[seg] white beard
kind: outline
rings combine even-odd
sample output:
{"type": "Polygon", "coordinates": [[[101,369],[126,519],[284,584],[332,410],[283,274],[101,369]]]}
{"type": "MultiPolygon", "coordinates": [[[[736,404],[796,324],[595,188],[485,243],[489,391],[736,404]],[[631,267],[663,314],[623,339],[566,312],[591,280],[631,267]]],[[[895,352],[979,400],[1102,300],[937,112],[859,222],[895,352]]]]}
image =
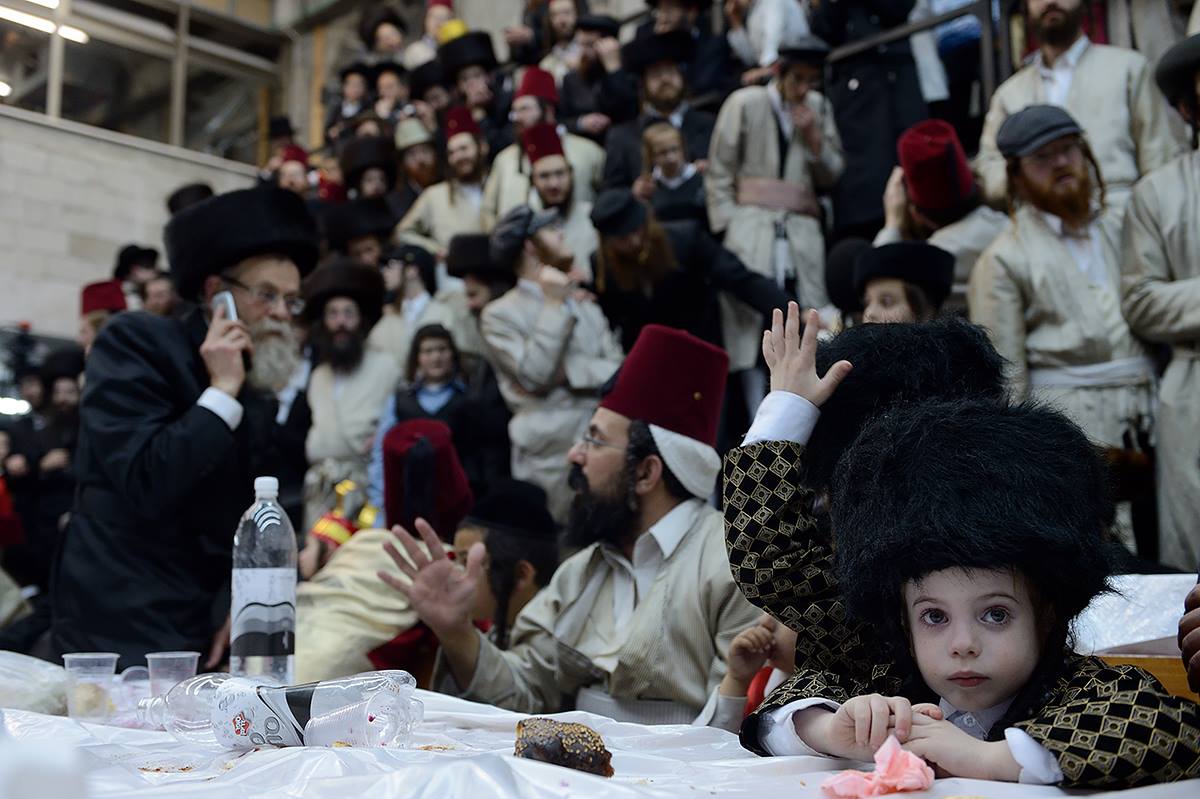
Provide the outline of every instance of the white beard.
{"type": "Polygon", "coordinates": [[[256,388],[276,393],[286,386],[301,361],[298,333],[291,324],[271,319],[264,319],[253,326],[250,331],[255,350],[248,379],[249,383],[256,388]]]}

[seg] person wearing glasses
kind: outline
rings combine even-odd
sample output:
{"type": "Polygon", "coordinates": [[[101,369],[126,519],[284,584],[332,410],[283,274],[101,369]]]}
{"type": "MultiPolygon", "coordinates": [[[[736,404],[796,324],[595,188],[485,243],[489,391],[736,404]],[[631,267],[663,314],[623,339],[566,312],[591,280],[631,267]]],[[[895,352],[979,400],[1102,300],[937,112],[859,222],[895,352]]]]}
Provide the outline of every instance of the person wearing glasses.
{"type": "Polygon", "coordinates": [[[75,463],[78,490],[51,581],[51,647],[55,652],[106,651],[119,652],[121,668],[141,661],[146,652],[166,649],[206,651],[205,669],[219,665],[227,645],[232,536],[242,511],[253,501],[253,478],[277,473],[292,456],[276,418],[288,415],[276,398],[301,362],[292,317],[302,310],[301,279],[316,263],[319,248],[314,222],[299,196],[271,186],[222,194],[180,212],[166,225],[165,242],[173,279],[181,297],[200,305],[180,319],[135,312],[117,315],[99,332],[87,361],[75,463]]]}
{"type": "MultiPolygon", "coordinates": [[[[1031,398],[1057,406],[1117,463],[1143,463],[1154,419],[1154,365],[1146,345],[1134,335],[1122,313],[1119,251],[1122,210],[1106,203],[1105,182],[1082,126],[1063,107],[1035,104],[1009,117],[997,133],[997,146],[1006,159],[1008,201],[1015,222],[983,252],[969,280],[968,303],[971,320],[988,329],[997,350],[1006,360],[1009,389],[1015,401],[1031,398]]],[[[1128,502],[1118,505],[1118,530],[1132,550],[1132,529],[1128,502]]]]}

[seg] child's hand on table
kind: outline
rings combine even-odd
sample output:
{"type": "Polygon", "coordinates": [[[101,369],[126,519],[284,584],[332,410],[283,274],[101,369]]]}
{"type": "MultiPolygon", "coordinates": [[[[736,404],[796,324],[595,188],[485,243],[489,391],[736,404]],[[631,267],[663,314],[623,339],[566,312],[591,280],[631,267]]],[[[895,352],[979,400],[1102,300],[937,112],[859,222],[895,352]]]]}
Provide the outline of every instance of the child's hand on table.
{"type": "Polygon", "coordinates": [[[1019,780],[1021,768],[1012,755],[1008,745],[1005,741],[989,742],[976,739],[948,721],[915,714],[912,719],[912,726],[907,742],[903,742],[903,748],[920,756],[933,766],[938,777],[957,777],[1015,782],[1019,780]]]}
{"type": "Polygon", "coordinates": [[[820,752],[831,756],[870,762],[876,750],[886,741],[889,734],[894,734],[902,744],[908,739],[916,718],[941,719],[941,711],[937,706],[929,704],[913,705],[904,697],[886,697],[875,693],[852,698],[833,713],[817,707],[797,713],[794,720],[797,733],[806,744],[820,752]]]}

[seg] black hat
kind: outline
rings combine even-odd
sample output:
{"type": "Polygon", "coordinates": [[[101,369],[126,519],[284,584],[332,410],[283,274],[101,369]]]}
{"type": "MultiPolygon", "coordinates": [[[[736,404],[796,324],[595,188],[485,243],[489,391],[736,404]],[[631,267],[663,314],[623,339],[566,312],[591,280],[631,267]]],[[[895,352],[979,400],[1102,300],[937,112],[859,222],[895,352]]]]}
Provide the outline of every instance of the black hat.
{"type": "Polygon", "coordinates": [[[214,191],[210,185],[198,182],[184,185],[178,188],[169,195],[166,202],[169,213],[173,216],[186,208],[208,199],[214,196],[214,191]]]}
{"type": "Polygon", "coordinates": [[[365,46],[369,50],[373,49],[374,45],[375,32],[379,26],[385,23],[391,23],[403,33],[408,34],[408,28],[399,11],[391,6],[377,3],[372,7],[363,12],[359,25],[359,35],[365,46]]]}
{"type": "Polygon", "coordinates": [[[589,218],[600,236],[625,236],[639,229],[645,224],[647,216],[646,206],[627,188],[616,188],[603,191],[596,200],[589,218]]]}
{"type": "Polygon", "coordinates": [[[424,99],[425,92],[436,86],[443,86],[443,70],[441,65],[436,59],[428,61],[412,70],[409,75],[409,81],[411,96],[415,99],[424,99]]]}
{"type": "Polygon", "coordinates": [[[923,323],[885,323],[857,325],[818,345],[816,364],[818,373],[823,375],[838,361],[847,360],[855,367],[823,407],[805,451],[801,474],[805,484],[819,491],[828,488],[838,460],[873,416],[905,403],[975,397],[1001,403],[1006,395],[1004,363],[983,329],[959,318],[945,318],[923,323]]]}
{"type": "Polygon", "coordinates": [[[395,183],[398,170],[397,155],[393,138],[389,136],[357,136],[349,139],[343,144],[339,156],[339,162],[343,175],[344,185],[349,189],[357,189],[363,175],[369,168],[379,168],[384,171],[389,188],[395,183]]]}
{"type": "Polygon", "coordinates": [[[369,65],[360,61],[356,61],[342,68],[339,72],[340,80],[344,81],[350,74],[357,74],[362,76],[366,80],[372,80],[373,70],[369,65]]]}
{"type": "Polygon", "coordinates": [[[681,65],[691,62],[695,51],[695,41],[690,32],[682,30],[674,30],[664,33],[643,32],[622,48],[622,63],[626,69],[639,75],[654,64],[666,61],[681,65]]]}
{"type": "Polygon", "coordinates": [[[497,532],[555,543],[558,529],[546,506],[546,493],[542,488],[530,483],[512,479],[497,482],[488,494],[474,504],[463,523],[486,528],[489,533],[497,532]]]}
{"type": "Polygon", "coordinates": [[[342,255],[323,264],[303,281],[302,294],[305,300],[304,320],[310,324],[322,318],[326,302],[336,297],[347,297],[355,301],[363,320],[362,332],[367,333],[378,321],[382,314],[385,288],[381,272],[342,255]]]}
{"type": "Polygon", "coordinates": [[[386,73],[392,73],[402,80],[406,79],[408,72],[403,65],[394,61],[386,60],[376,64],[369,75],[369,79],[372,86],[376,85],[380,76],[386,73]]]}
{"type": "MultiPolygon", "coordinates": [[[[879,415],[862,433],[837,466],[831,502],[831,520],[835,538],[834,563],[841,591],[852,615],[883,628],[885,638],[904,651],[901,594],[904,583],[943,569],[1016,570],[1028,580],[1035,595],[1051,607],[1058,635],[1065,636],[1067,626],[1106,586],[1113,569],[1105,534],[1112,517],[1104,464],[1097,450],[1077,425],[1055,410],[1031,403],[1014,404],[958,400],[916,403],[879,415]]],[[[1053,641],[1052,658],[1063,651],[1053,641]]]]}
{"type": "Polygon", "coordinates": [[[388,264],[397,263],[404,267],[409,266],[414,266],[418,269],[423,284],[430,295],[437,294],[437,282],[436,261],[434,255],[423,247],[411,244],[404,244],[390,250],[384,254],[383,261],[388,264]]]}
{"type": "Polygon", "coordinates": [[[1028,106],[1008,117],[997,132],[996,145],[1004,157],[1023,157],[1029,155],[1046,144],[1066,136],[1083,134],[1083,130],[1072,116],[1064,109],[1058,106],[1041,104],[1028,106]]]}
{"type": "Polygon", "coordinates": [[[268,137],[271,139],[294,136],[295,131],[288,116],[272,116],[269,121],[269,128],[268,137]]]}
{"type": "Polygon", "coordinates": [[[498,221],[490,236],[490,260],[512,270],[524,244],[528,239],[544,228],[560,220],[560,216],[557,210],[547,210],[535,211],[527,205],[521,205],[513,208],[498,221]]]}
{"type": "Polygon", "coordinates": [[[854,283],[854,266],[859,255],[872,248],[871,242],[865,239],[854,237],[841,240],[831,249],[826,258],[825,269],[825,284],[830,299],[843,314],[852,314],[862,311],[861,293],[856,291],[854,283]]]}
{"type": "Polygon", "coordinates": [[[781,46],[778,51],[779,58],[784,64],[797,63],[824,64],[832,49],[825,41],[811,34],[805,34],[781,46]]]}
{"type": "Polygon", "coordinates": [[[489,72],[498,66],[490,35],[482,30],[467,33],[441,45],[438,50],[438,58],[444,71],[444,78],[452,83],[457,81],[458,73],[463,69],[470,66],[479,66],[489,72]]]}
{"type": "Polygon", "coordinates": [[[1173,106],[1190,97],[1194,99],[1196,90],[1195,76],[1200,67],[1200,34],[1194,34],[1172,46],[1161,58],[1155,70],[1155,78],[1158,86],[1169,102],[1173,106]]]}
{"type": "Polygon", "coordinates": [[[304,275],[314,268],[318,255],[318,240],[315,223],[303,199],[297,194],[268,185],[219,195],[179,212],[165,225],[164,240],[172,278],[181,297],[191,300],[199,296],[206,278],[218,274],[255,255],[277,254],[290,258],[304,275]]]}
{"type": "Polygon", "coordinates": [[[147,248],[134,244],[128,244],[119,251],[113,271],[113,277],[118,280],[125,280],[134,266],[144,266],[150,268],[156,268],[159,255],[158,250],[151,248],[147,248]]]}
{"type": "Polygon", "coordinates": [[[472,275],[485,280],[497,278],[512,279],[512,271],[509,265],[496,263],[491,256],[490,237],[486,234],[459,234],[450,239],[446,260],[447,271],[452,276],[460,278],[472,275]]]}
{"type": "Polygon", "coordinates": [[[397,221],[382,198],[361,199],[330,205],[323,216],[325,238],[330,249],[345,254],[352,240],[366,236],[387,237],[395,226],[397,221]]]}
{"type": "Polygon", "coordinates": [[[43,361],[39,372],[40,376],[48,391],[52,388],[55,381],[61,378],[76,380],[84,372],[85,362],[83,349],[75,345],[69,345],[50,352],[43,361]]]}
{"type": "Polygon", "coordinates": [[[868,282],[877,278],[896,278],[915,285],[923,290],[935,309],[939,308],[949,295],[953,283],[955,259],[949,252],[926,242],[907,241],[893,243],[867,249],[860,254],[855,262],[853,271],[854,292],[861,298],[868,282]]]}
{"type": "Polygon", "coordinates": [[[600,33],[604,37],[616,38],[619,34],[620,24],[616,19],[608,15],[590,14],[582,14],[577,18],[576,30],[600,33]]]}

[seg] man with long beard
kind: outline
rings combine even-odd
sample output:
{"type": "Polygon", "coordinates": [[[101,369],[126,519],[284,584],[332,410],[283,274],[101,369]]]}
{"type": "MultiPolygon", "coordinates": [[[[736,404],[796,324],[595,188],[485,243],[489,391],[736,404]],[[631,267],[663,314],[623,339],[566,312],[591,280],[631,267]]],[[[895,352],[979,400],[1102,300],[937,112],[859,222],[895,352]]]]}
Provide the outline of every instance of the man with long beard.
{"type": "MultiPolygon", "coordinates": [[[[423,553],[410,533],[394,528],[408,559],[388,544],[389,553],[409,583],[381,571],[380,578],[408,597],[419,616],[439,637],[451,687],[463,697],[526,713],[555,712],[573,707],[625,722],[681,725],[695,721],[725,674],[728,646],[737,632],[753,624],[757,614],[733,584],[722,542],[721,514],[705,502],[715,487],[721,464],[714,447],[728,363],[724,352],[681,331],[656,326],[646,328],[570,455],[573,498],[565,542],[582,549],[562,563],[549,584],[519,614],[511,630],[508,650],[501,651],[471,625],[472,601],[484,569],[482,545],[470,548],[465,570],[448,559],[434,531],[421,520],[415,525],[429,550],[423,553]]],[[[735,730],[741,720],[744,697],[722,697],[702,717],[709,724],[735,730]]]]}
{"type": "Polygon", "coordinates": [[[976,164],[988,202],[1001,203],[1007,195],[1006,158],[997,145],[998,132],[1006,119],[1028,105],[1051,104],[1065,108],[1079,122],[1088,139],[1107,186],[1109,203],[1122,209],[1136,180],[1183,153],[1183,128],[1171,119],[1167,105],[1154,84],[1152,70],[1145,57],[1136,51],[1092,43],[1081,28],[1085,7],[1083,0],[1026,0],[1026,17],[1040,45],[1034,59],[1004,82],[993,95],[984,125],[976,164]]]}
{"type": "Polygon", "coordinates": [[[253,478],[277,473],[280,467],[273,393],[285,386],[299,359],[290,321],[300,309],[300,277],[315,265],[318,250],[315,225],[301,197],[266,186],[218,196],[177,213],[166,226],[165,241],[173,277],[181,297],[201,304],[179,319],[136,313],[118,315],[98,334],[87,361],[75,463],[78,488],[70,522],[64,534],[51,587],[51,646],[56,652],[111,651],[121,654],[121,668],[141,661],[148,650],[208,650],[204,668],[216,668],[227,644],[232,535],[241,514],[253,500],[253,478]],[[228,318],[223,304],[211,302],[218,292],[230,292],[238,319],[228,318]]]}
{"type": "Polygon", "coordinates": [[[397,227],[397,236],[402,242],[423,246],[431,252],[443,256],[455,235],[486,232],[481,215],[484,180],[486,176],[487,150],[480,127],[465,107],[454,107],[448,112],[445,124],[446,143],[447,179],[424,190],[397,227]]]}
{"type": "MultiPolygon", "coordinates": [[[[1006,161],[1010,207],[1014,208],[1014,224],[983,252],[970,279],[968,301],[971,320],[987,329],[998,351],[1005,359],[1010,394],[1016,402],[1031,397],[1057,406],[1099,446],[1115,452],[1128,449],[1147,439],[1152,429],[1154,365],[1144,344],[1133,335],[1121,312],[1119,244],[1121,213],[1105,207],[1105,185],[1080,125],[1059,106],[1036,105],[1007,118],[996,139],[1006,161]]],[[[1118,528],[1128,546],[1132,544],[1128,507],[1118,507],[1118,528]]]]}
{"type": "Polygon", "coordinates": [[[366,349],[367,336],[382,314],[384,287],[380,272],[350,259],[339,259],[318,269],[304,284],[305,319],[310,325],[309,340],[314,349],[317,363],[309,382],[307,397],[313,420],[306,440],[306,454],[310,466],[305,477],[305,529],[309,530],[335,503],[334,487],[345,479],[366,486],[371,447],[380,410],[395,389],[401,375],[400,362],[389,353],[366,349]]]}

